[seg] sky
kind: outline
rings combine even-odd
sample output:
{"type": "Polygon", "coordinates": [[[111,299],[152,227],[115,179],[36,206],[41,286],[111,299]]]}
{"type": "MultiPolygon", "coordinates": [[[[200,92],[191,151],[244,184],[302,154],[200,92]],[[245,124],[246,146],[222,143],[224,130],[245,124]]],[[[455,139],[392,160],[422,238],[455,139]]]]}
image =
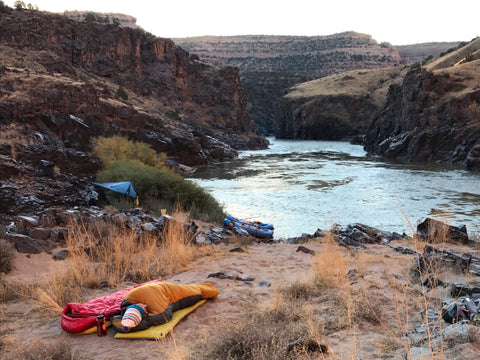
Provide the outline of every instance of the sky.
{"type": "MultiPolygon", "coordinates": [[[[137,18],[137,25],[156,36],[170,38],[209,35],[305,35],[309,36],[333,34],[348,31],[354,31],[371,35],[377,42],[388,42],[394,45],[401,45],[434,42],[469,41],[480,35],[480,26],[477,21],[480,11],[480,0],[399,0],[395,1],[385,0],[241,0],[129,0],[22,0],[27,4],[37,5],[40,11],[62,12],[66,10],[89,10],[104,13],[108,12],[128,14],[137,18]]],[[[15,0],[3,0],[5,4],[13,7],[15,0]]]]}

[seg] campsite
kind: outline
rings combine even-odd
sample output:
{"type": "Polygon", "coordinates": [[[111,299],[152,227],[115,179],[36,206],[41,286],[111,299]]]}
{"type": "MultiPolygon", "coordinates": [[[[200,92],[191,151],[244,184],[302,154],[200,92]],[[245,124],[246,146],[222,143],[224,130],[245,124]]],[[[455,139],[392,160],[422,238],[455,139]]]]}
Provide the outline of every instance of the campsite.
{"type": "Polygon", "coordinates": [[[480,359],[480,251],[478,231],[480,163],[480,39],[463,35],[452,42],[398,46],[351,28],[350,12],[357,19],[387,20],[390,29],[425,33],[427,19],[444,29],[454,18],[471,25],[466,16],[479,14],[467,3],[461,16],[452,16],[454,6],[441,8],[448,17],[406,6],[403,18],[382,3],[373,9],[360,2],[341,8],[335,19],[323,2],[306,16],[308,7],[288,3],[286,18],[271,16],[279,4],[249,6],[220,2],[213,7],[201,2],[182,3],[166,2],[55,2],[55,13],[21,1],[0,1],[0,360],[235,360],[480,359]],[[264,24],[266,19],[281,20],[280,29],[288,29],[295,8],[301,10],[296,19],[314,26],[316,34],[215,36],[189,41],[147,28],[135,11],[145,11],[159,26],[175,20],[169,30],[200,29],[200,25],[264,24]],[[339,33],[320,34],[319,14],[334,19],[339,33]],[[418,29],[404,22],[419,14],[418,29]],[[227,11],[221,20],[214,8],[227,11]],[[260,21],[245,21],[258,13],[260,21]],[[339,31],[342,20],[350,21],[339,31]],[[250,16],[238,16],[246,9],[250,16]]]}
{"type": "MultiPolygon", "coordinates": [[[[326,231],[283,241],[236,235],[232,230],[213,223],[197,221],[196,242],[182,242],[159,248],[173,257],[169,269],[165,265],[169,259],[162,258],[162,281],[174,284],[190,284],[209,283],[218,289],[218,296],[207,300],[178,321],[166,335],[153,331],[150,339],[118,338],[112,326],[107,327],[106,336],[97,336],[96,328],[89,334],[69,333],[62,329],[62,306],[54,304],[52,287],[68,286],[70,280],[61,277],[64,269],[74,272],[81,271],[86,280],[78,298],[83,302],[136,286],[148,279],[140,275],[146,268],[132,259],[120,259],[125,269],[103,268],[99,263],[103,259],[99,248],[96,261],[88,261],[109,273],[94,274],[79,264],[83,255],[72,253],[64,260],[52,260],[61,248],[37,254],[17,254],[6,278],[13,288],[3,289],[3,297],[8,291],[13,298],[2,305],[2,346],[7,359],[46,358],[54,355],[56,359],[262,359],[324,359],[373,358],[429,358],[443,356],[450,358],[475,359],[479,351],[477,326],[469,322],[448,324],[438,316],[443,300],[451,298],[452,284],[462,283],[466,289],[476,283],[475,275],[466,276],[460,265],[440,261],[426,274],[415,274],[416,257],[427,244],[419,238],[404,237],[366,227],[355,226],[355,233],[348,228],[337,232],[341,239],[326,231]],[[423,280],[427,276],[435,276],[439,285],[434,287],[424,286],[423,280]],[[120,274],[124,281],[114,282],[107,279],[120,274]],[[198,254],[185,261],[185,253],[190,251],[198,254]],[[48,284],[41,288],[26,285],[42,282],[48,284]],[[359,229],[365,232],[365,239],[359,239],[359,229]],[[131,261],[137,273],[126,262],[131,261]]],[[[87,212],[95,219],[118,219],[121,215],[126,222],[151,231],[158,236],[158,230],[153,230],[151,214],[132,215],[108,209],[93,208],[87,212]]],[[[174,238],[185,237],[186,214],[176,213],[166,217],[179,226],[173,227],[174,238]]],[[[436,248],[453,249],[478,256],[472,246],[444,242],[432,244],[436,248]]],[[[131,256],[128,232],[119,234],[120,227],[114,231],[124,239],[122,249],[110,250],[116,256],[131,256]]],[[[137,257],[154,263],[160,260],[137,251],[137,257]]],[[[163,234],[165,243],[170,241],[167,234],[163,234]]]]}

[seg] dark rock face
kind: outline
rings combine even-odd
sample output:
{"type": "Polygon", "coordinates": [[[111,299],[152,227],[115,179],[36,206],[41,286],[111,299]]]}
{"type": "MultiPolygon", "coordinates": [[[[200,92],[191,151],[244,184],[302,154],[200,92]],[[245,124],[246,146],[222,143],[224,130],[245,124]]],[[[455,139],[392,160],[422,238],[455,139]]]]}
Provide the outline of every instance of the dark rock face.
{"type": "Polygon", "coordinates": [[[293,139],[320,140],[338,140],[364,134],[371,123],[378,107],[369,96],[354,96],[340,95],[332,96],[318,96],[311,98],[284,99],[276,133],[277,138],[293,139]]]}
{"type": "Polygon", "coordinates": [[[474,110],[480,105],[480,90],[473,91],[458,97],[449,97],[444,95],[455,90],[456,83],[449,77],[418,69],[414,69],[408,73],[401,86],[394,86],[390,88],[386,104],[376,117],[366,133],[364,144],[365,150],[377,155],[411,161],[438,161],[464,164],[470,169],[479,169],[479,147],[480,133],[478,129],[478,116],[474,110]]]}
{"type": "MultiPolygon", "coordinates": [[[[191,123],[207,128],[229,129],[236,133],[248,133],[254,129],[254,123],[246,114],[246,103],[240,83],[238,69],[232,67],[217,69],[202,63],[168,39],[157,38],[139,29],[121,28],[113,25],[72,21],[63,16],[29,11],[14,11],[10,14],[3,15],[0,21],[0,43],[17,50],[24,51],[26,56],[36,56],[35,63],[43,68],[37,72],[44,74],[59,73],[78,81],[74,86],[71,82],[56,82],[50,86],[38,86],[26,89],[32,98],[30,104],[20,104],[10,97],[0,104],[2,120],[26,121],[64,141],[68,140],[68,145],[87,150],[90,138],[94,134],[110,135],[121,132],[135,139],[150,143],[155,149],[175,156],[176,142],[185,143],[184,152],[191,152],[184,158],[200,164],[209,160],[208,154],[199,159],[199,148],[188,144],[192,141],[199,144],[195,137],[189,139],[188,133],[193,130],[187,124],[191,123]],[[114,103],[105,99],[116,97],[106,85],[102,85],[102,78],[137,95],[147,97],[159,111],[153,114],[150,108],[139,109],[138,104],[126,101],[114,103]],[[94,84],[78,79],[82,71],[85,77],[100,79],[94,84]],[[84,121],[85,126],[81,126],[70,118],[71,114],[84,121]],[[176,125],[184,125],[175,132],[176,125]]],[[[0,85],[10,93],[19,88],[10,80],[0,85]]],[[[55,82],[50,78],[44,76],[45,82],[55,82]]],[[[27,86],[27,81],[18,75],[22,82],[27,86]]]]}
{"type": "Polygon", "coordinates": [[[417,235],[426,241],[438,239],[454,242],[462,244],[469,244],[470,242],[467,232],[466,226],[464,225],[460,227],[448,225],[435,219],[427,218],[417,226],[417,235]]]}
{"type": "Polygon", "coordinates": [[[238,69],[233,67],[220,69],[204,64],[168,39],[158,38],[140,29],[128,29],[109,24],[75,21],[61,15],[26,10],[4,13],[0,18],[0,129],[2,136],[0,143],[0,212],[6,214],[32,214],[57,205],[73,206],[83,202],[80,193],[94,178],[101,166],[100,160],[91,155],[94,137],[119,135],[149,144],[156,152],[164,152],[170,159],[189,166],[202,166],[209,162],[236,157],[239,149],[263,148],[267,146],[264,139],[249,135],[256,125],[247,114],[246,102],[240,82],[238,69]]]}
{"type": "Polygon", "coordinates": [[[175,38],[175,42],[192,53],[197,54],[203,61],[220,66],[234,66],[239,68],[241,79],[248,101],[248,112],[255,119],[258,134],[274,134],[277,126],[278,114],[275,110],[283,100],[284,91],[293,85],[333,74],[356,69],[369,69],[393,66],[409,60],[401,57],[397,49],[388,43],[378,43],[369,35],[352,32],[346,32],[325,36],[276,36],[264,35],[215,37],[175,38]]]}

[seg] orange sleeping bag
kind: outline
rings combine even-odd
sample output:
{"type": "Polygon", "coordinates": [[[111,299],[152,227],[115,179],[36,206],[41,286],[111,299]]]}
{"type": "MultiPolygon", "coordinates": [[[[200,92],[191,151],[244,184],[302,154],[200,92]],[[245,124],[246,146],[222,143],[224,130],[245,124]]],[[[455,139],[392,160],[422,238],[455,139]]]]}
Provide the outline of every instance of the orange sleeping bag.
{"type": "Polygon", "coordinates": [[[129,331],[137,331],[144,330],[152,326],[160,325],[170,321],[175,311],[186,308],[195,304],[202,299],[206,299],[215,298],[219,293],[218,289],[211,283],[187,284],[176,284],[165,282],[157,282],[143,285],[136,288],[132,289],[126,294],[121,306],[123,311],[130,305],[139,303],[147,305],[147,316],[142,320],[138,326],[129,331]]]}

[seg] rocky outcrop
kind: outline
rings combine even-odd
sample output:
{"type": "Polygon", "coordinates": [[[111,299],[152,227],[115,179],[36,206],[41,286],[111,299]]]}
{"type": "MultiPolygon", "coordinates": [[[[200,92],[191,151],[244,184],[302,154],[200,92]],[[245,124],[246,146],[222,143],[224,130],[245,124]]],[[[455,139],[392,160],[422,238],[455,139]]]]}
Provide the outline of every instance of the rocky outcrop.
{"type": "Polygon", "coordinates": [[[297,85],[289,89],[283,98],[276,131],[277,137],[291,139],[330,140],[338,140],[363,135],[371,124],[375,115],[381,108],[386,99],[389,85],[399,84],[406,72],[406,66],[369,70],[359,70],[333,75],[297,85]]]}
{"type": "Polygon", "coordinates": [[[398,50],[401,57],[408,60],[409,63],[421,63],[428,60],[432,58],[436,58],[443,55],[448,52],[456,48],[459,44],[459,42],[431,42],[429,43],[425,43],[406,45],[394,45],[398,50]]]}
{"type": "Polygon", "coordinates": [[[93,138],[120,135],[149,144],[156,152],[164,152],[171,160],[190,166],[201,166],[209,162],[236,157],[238,149],[257,149],[267,147],[265,139],[251,135],[255,124],[247,114],[246,102],[240,82],[238,69],[230,67],[220,69],[204,64],[168,39],[158,38],[140,29],[123,28],[114,24],[71,20],[63,15],[26,10],[14,10],[1,14],[0,21],[0,155],[1,213],[18,214],[29,204],[35,203],[38,211],[53,205],[72,206],[82,200],[79,193],[95,176],[101,165],[99,160],[91,155],[93,138]]]}
{"type": "Polygon", "coordinates": [[[477,74],[480,64],[478,60],[452,68],[428,72],[418,67],[413,68],[407,75],[401,85],[393,85],[389,91],[386,104],[375,118],[365,137],[364,147],[368,152],[386,157],[411,161],[438,161],[464,164],[470,169],[480,168],[479,148],[480,143],[479,120],[478,115],[480,107],[480,91],[473,83],[477,80],[469,74],[477,74]]]}
{"type": "Polygon", "coordinates": [[[311,98],[305,98],[287,99],[281,106],[281,114],[278,121],[276,132],[277,138],[292,139],[321,140],[338,140],[359,135],[363,135],[370,124],[378,108],[370,96],[327,95],[325,96],[318,96],[311,98]]]}
{"type": "Polygon", "coordinates": [[[378,43],[369,35],[352,32],[346,32],[325,36],[279,36],[257,35],[248,36],[175,38],[175,42],[192,53],[196,54],[204,61],[220,66],[234,66],[240,69],[241,80],[245,90],[249,105],[249,113],[255,120],[258,132],[273,134],[276,126],[276,108],[284,94],[284,90],[296,84],[337,73],[343,72],[355,69],[369,69],[393,66],[403,61],[396,48],[387,43],[378,43]]]}
{"type": "Polygon", "coordinates": [[[229,148],[236,142],[220,146],[214,142],[200,143],[195,135],[212,128],[216,129],[215,134],[225,131],[238,134],[247,134],[253,130],[255,124],[246,114],[246,102],[240,82],[238,69],[230,68],[217,69],[202,63],[168,39],[157,38],[139,29],[128,29],[109,24],[73,21],[63,16],[32,11],[13,11],[0,19],[0,44],[6,49],[0,61],[3,71],[0,86],[2,93],[1,111],[7,115],[3,122],[28,123],[38,131],[66,142],[68,147],[75,147],[84,151],[89,149],[90,136],[123,133],[135,140],[147,142],[156,150],[196,165],[215,159],[235,155],[229,148]],[[82,120],[84,125],[71,120],[70,114],[82,120]],[[184,155],[176,153],[180,147],[184,155]]]}

